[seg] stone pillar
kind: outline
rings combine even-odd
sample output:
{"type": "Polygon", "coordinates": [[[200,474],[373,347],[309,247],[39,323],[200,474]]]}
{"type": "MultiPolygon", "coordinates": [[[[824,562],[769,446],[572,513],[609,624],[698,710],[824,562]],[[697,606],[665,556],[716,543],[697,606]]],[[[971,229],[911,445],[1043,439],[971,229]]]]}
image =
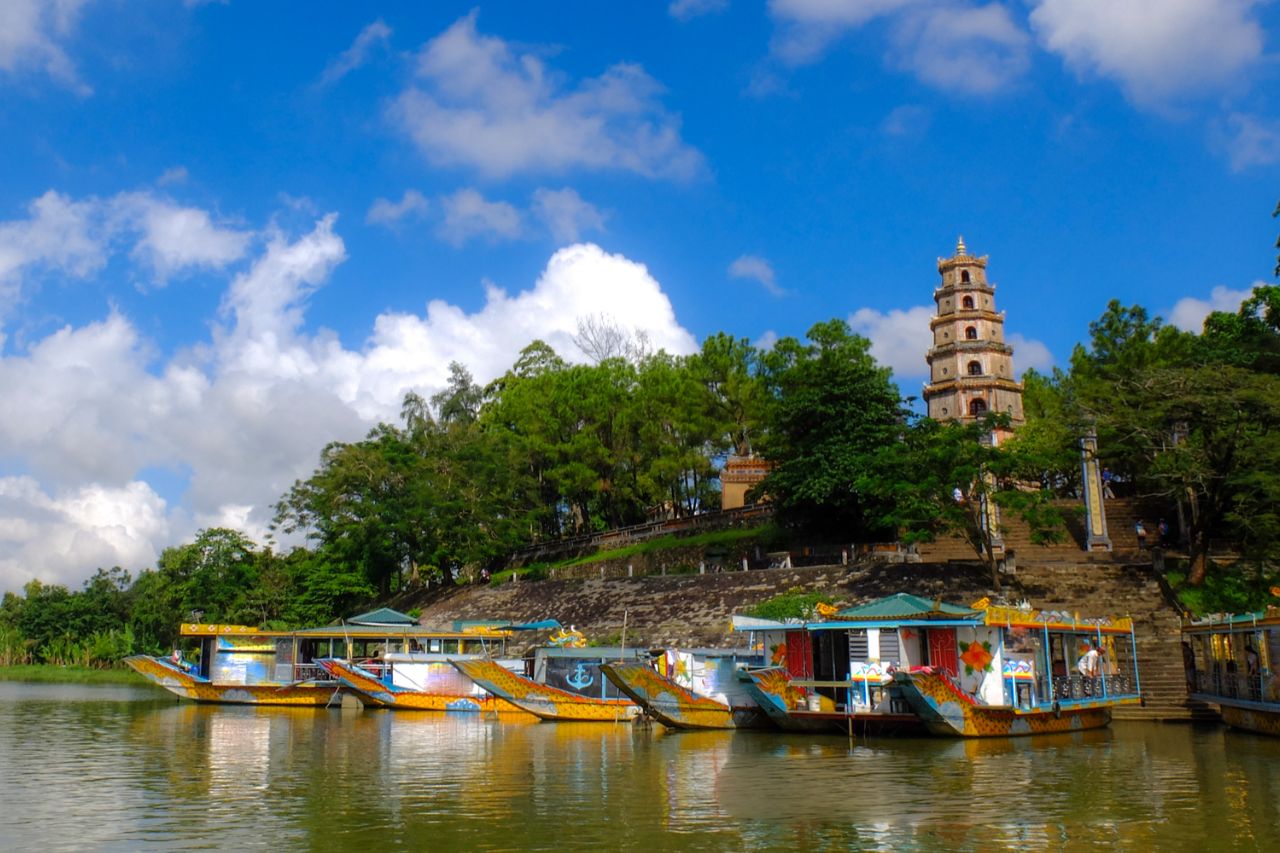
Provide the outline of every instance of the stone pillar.
{"type": "Polygon", "coordinates": [[[988,472],[983,472],[982,477],[984,488],[982,492],[980,509],[983,528],[987,533],[991,547],[991,557],[996,560],[1002,560],[1005,555],[1005,547],[1002,536],[998,506],[992,496],[996,488],[995,476],[988,472]]]}
{"type": "MultiPolygon", "coordinates": [[[[991,548],[991,558],[996,561],[1003,560],[1005,553],[998,506],[993,497],[998,485],[993,474],[984,470],[981,474],[982,486],[979,510],[982,528],[987,535],[991,548]]],[[[1000,443],[1000,436],[994,431],[983,436],[980,440],[982,444],[995,448],[1000,443]]]]}
{"type": "Polygon", "coordinates": [[[1086,512],[1086,551],[1112,551],[1112,543],[1108,535],[1100,467],[1097,458],[1097,434],[1091,429],[1080,441],[1082,464],[1082,477],[1083,499],[1086,512]]]}

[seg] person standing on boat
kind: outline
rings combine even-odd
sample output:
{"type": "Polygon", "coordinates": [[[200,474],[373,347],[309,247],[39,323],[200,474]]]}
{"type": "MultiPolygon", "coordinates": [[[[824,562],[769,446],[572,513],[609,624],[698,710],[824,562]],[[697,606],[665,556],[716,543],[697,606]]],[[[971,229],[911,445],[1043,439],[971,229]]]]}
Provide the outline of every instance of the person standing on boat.
{"type": "Polygon", "coordinates": [[[1086,650],[1078,660],[1077,668],[1082,677],[1083,691],[1085,695],[1090,696],[1096,692],[1095,687],[1099,671],[1100,648],[1097,641],[1085,640],[1086,650]]]}

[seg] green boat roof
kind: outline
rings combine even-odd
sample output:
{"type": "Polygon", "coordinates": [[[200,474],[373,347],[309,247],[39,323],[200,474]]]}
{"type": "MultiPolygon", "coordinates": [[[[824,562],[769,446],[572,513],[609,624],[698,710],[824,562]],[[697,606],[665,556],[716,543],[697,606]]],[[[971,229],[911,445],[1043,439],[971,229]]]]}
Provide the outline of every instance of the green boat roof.
{"type": "Polygon", "coordinates": [[[980,615],[980,611],[943,602],[939,599],[932,600],[905,593],[899,593],[839,611],[833,619],[842,621],[903,619],[958,618],[973,618],[980,615]]]}
{"type": "Polygon", "coordinates": [[[384,607],[369,612],[350,617],[344,621],[350,625],[385,626],[414,626],[418,625],[418,620],[408,615],[389,608],[384,607]]]}

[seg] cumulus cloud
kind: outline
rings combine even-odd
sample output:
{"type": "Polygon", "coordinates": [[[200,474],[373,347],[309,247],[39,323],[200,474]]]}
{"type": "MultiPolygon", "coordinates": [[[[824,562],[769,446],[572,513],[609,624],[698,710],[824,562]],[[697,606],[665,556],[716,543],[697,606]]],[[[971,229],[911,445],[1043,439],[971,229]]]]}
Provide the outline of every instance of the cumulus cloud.
{"type": "Polygon", "coordinates": [[[848,317],[851,330],[871,340],[871,353],[881,365],[888,366],[899,380],[927,376],[925,353],[932,344],[929,325],[934,313],[934,306],[914,306],[907,309],[892,309],[886,313],[870,308],[860,308],[848,317]]]}
{"type": "Polygon", "coordinates": [[[651,177],[684,179],[698,174],[704,166],[701,155],[681,139],[679,118],[665,110],[659,100],[661,86],[636,64],[615,64],[599,76],[571,85],[533,53],[519,53],[500,38],[481,35],[476,28],[477,14],[473,11],[423,47],[417,58],[416,82],[397,98],[389,113],[432,164],[470,167],[493,177],[528,172],[562,172],[575,168],[624,170],[651,177]]]}
{"type": "Polygon", "coordinates": [[[440,205],[443,211],[443,220],[436,231],[442,239],[456,246],[460,246],[475,238],[481,238],[492,241],[517,239],[522,233],[521,213],[508,202],[486,200],[477,190],[467,188],[441,198],[440,205]]]}
{"type": "Polygon", "coordinates": [[[1213,129],[1213,140],[1227,155],[1232,171],[1239,172],[1258,166],[1268,166],[1280,162],[1280,122],[1243,113],[1232,113],[1213,129]]]}
{"type": "Polygon", "coordinates": [[[537,189],[533,196],[531,210],[534,216],[541,221],[556,240],[563,242],[575,242],[584,231],[603,231],[605,227],[605,215],[593,205],[586,201],[574,190],[566,187],[559,190],[537,189]]]}
{"type": "Polygon", "coordinates": [[[394,226],[406,218],[420,217],[426,213],[430,205],[422,193],[414,189],[407,189],[398,203],[384,198],[379,198],[374,201],[366,215],[365,223],[394,226]]]}
{"type": "Polygon", "coordinates": [[[784,295],[785,291],[779,287],[776,281],[775,271],[767,260],[761,257],[753,255],[743,255],[733,261],[728,268],[729,275],[733,278],[751,279],[758,282],[771,294],[775,296],[784,295]]]}
{"type": "Polygon", "coordinates": [[[132,253],[134,258],[150,266],[158,280],[163,282],[173,274],[195,268],[221,268],[242,258],[253,235],[247,232],[215,225],[209,213],[198,208],[184,207],[146,193],[128,193],[116,197],[109,205],[122,226],[137,231],[137,240],[132,253]]]}
{"type": "Polygon", "coordinates": [[[722,11],[728,7],[730,0],[672,0],[668,7],[668,13],[679,20],[686,21],[699,16],[722,11]]]}
{"type": "Polygon", "coordinates": [[[1251,296],[1254,287],[1261,286],[1266,283],[1258,280],[1253,287],[1242,290],[1234,290],[1220,285],[1213,288],[1207,300],[1194,297],[1183,297],[1166,313],[1171,324],[1180,329],[1198,334],[1202,331],[1204,321],[1211,312],[1220,311],[1234,314],[1239,310],[1241,303],[1251,296]]]}
{"type": "Polygon", "coordinates": [[[331,62],[325,69],[319,81],[320,87],[333,84],[349,73],[365,64],[374,50],[386,47],[392,32],[382,19],[378,19],[366,26],[358,35],[350,47],[331,62]]]}
{"type": "Polygon", "coordinates": [[[132,481],[116,488],[87,485],[50,494],[32,477],[0,477],[0,588],[15,592],[32,579],[75,586],[98,568],[152,566],[159,555],[156,544],[165,540],[169,533],[165,502],[144,482],[132,481]]]}
{"type": "Polygon", "coordinates": [[[28,204],[28,218],[0,222],[0,322],[23,297],[23,287],[37,273],[56,273],[69,278],[87,278],[105,265],[113,243],[121,240],[132,243],[131,256],[161,282],[174,274],[195,268],[216,269],[238,260],[245,252],[253,234],[215,224],[208,212],[144,192],[122,193],[108,199],[75,200],[52,189],[28,204]]]}
{"type": "Polygon", "coordinates": [[[19,297],[24,274],[30,269],[44,267],[75,277],[85,277],[102,266],[106,258],[106,238],[100,225],[97,205],[91,202],[75,201],[64,195],[51,190],[28,204],[28,219],[0,222],[0,320],[19,297]]]}
{"type": "Polygon", "coordinates": [[[0,6],[0,71],[13,74],[31,71],[44,74],[81,95],[91,95],[92,89],[81,81],[74,65],[62,45],[74,32],[81,8],[87,0],[62,0],[52,3],[41,0],[5,0],[0,6]]]}
{"type": "Polygon", "coordinates": [[[230,277],[219,322],[208,340],[163,360],[127,317],[115,311],[100,321],[59,330],[15,353],[0,355],[0,381],[7,403],[0,411],[0,446],[20,474],[0,479],[0,589],[16,589],[32,577],[75,586],[99,566],[120,565],[133,573],[152,565],[160,549],[190,537],[200,527],[231,524],[253,536],[264,536],[275,503],[293,481],[314,471],[321,449],[331,440],[358,440],[379,420],[395,421],[404,394],[411,389],[428,396],[446,386],[450,361],[464,362],[482,384],[503,373],[533,338],[544,339],[569,359],[581,357],[573,343],[579,317],[624,317],[629,331],[672,353],[693,353],[697,342],[677,321],[669,299],[643,265],[590,244],[576,244],[555,253],[535,282],[516,293],[486,283],[484,306],[472,313],[436,299],[421,313],[387,313],[374,318],[366,344],[348,349],[330,331],[306,329],[307,302],[347,256],[332,213],[300,235],[268,230],[246,269],[230,277]],[[150,480],[152,471],[178,472],[179,494],[166,494],[150,480]]]}
{"type": "Polygon", "coordinates": [[[1142,103],[1158,103],[1190,91],[1212,90],[1236,79],[1262,56],[1263,32],[1254,15],[1257,0],[1133,0],[1119,3],[1108,0],[1034,0],[1029,20],[1041,43],[1079,73],[1117,80],[1132,100],[1142,103]]]}
{"type": "Polygon", "coordinates": [[[778,26],[770,51],[786,64],[797,65],[816,61],[840,38],[877,20],[885,20],[889,31],[887,63],[912,73],[924,83],[938,88],[972,94],[987,94],[1003,89],[1029,68],[1030,38],[1013,19],[1007,7],[997,2],[979,5],[951,0],[870,0],[855,3],[845,0],[770,0],[769,9],[778,26]]]}
{"type": "Polygon", "coordinates": [[[996,3],[975,7],[946,5],[938,7],[924,6],[903,16],[894,33],[894,62],[914,74],[922,81],[937,88],[975,94],[985,94],[999,91],[1024,74],[1029,66],[1030,38],[1013,20],[1007,8],[996,3]]]}
{"type": "Polygon", "coordinates": [[[1055,365],[1055,359],[1045,344],[1039,340],[1029,339],[1018,333],[1011,333],[1006,336],[1006,342],[1014,348],[1014,369],[1019,375],[1028,369],[1034,369],[1041,373],[1049,373],[1055,365]]]}

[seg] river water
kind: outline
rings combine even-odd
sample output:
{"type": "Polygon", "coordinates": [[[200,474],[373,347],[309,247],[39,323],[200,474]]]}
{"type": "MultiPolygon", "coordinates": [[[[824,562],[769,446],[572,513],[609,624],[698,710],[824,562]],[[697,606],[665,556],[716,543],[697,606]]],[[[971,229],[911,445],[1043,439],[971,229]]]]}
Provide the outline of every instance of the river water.
{"type": "Polygon", "coordinates": [[[1099,732],[994,741],[870,740],[747,732],[684,732],[610,724],[553,724],[427,713],[196,706],[151,688],[0,683],[0,850],[415,850],[990,850],[994,849],[1275,850],[1280,829],[1280,741],[1217,728],[1121,722],[1099,732]]]}

